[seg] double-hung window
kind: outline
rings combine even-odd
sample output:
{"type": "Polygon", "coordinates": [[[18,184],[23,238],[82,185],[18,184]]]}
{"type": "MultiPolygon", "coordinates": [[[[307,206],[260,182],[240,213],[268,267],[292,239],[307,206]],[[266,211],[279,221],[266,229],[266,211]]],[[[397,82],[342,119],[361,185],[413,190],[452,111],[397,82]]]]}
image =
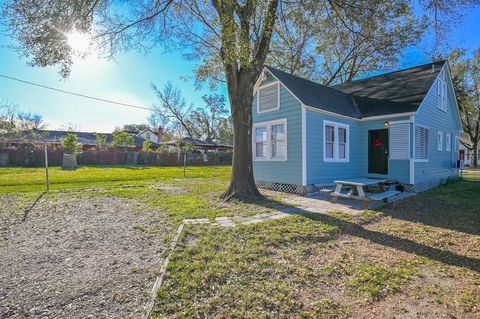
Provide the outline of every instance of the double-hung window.
{"type": "Polygon", "coordinates": [[[287,123],[286,119],[272,121],[254,124],[253,138],[254,142],[253,148],[254,152],[253,156],[255,160],[287,160],[287,123]]]}
{"type": "Polygon", "coordinates": [[[452,142],[451,137],[451,133],[450,135],[449,133],[445,135],[445,151],[450,152],[451,150],[451,144],[452,142]]]}
{"type": "Polygon", "coordinates": [[[255,158],[259,159],[266,158],[267,154],[267,148],[266,150],[267,144],[266,126],[255,127],[254,140],[255,138],[255,158]]]}
{"type": "Polygon", "coordinates": [[[439,131],[437,131],[437,151],[443,151],[443,132],[439,131]]]}
{"type": "Polygon", "coordinates": [[[324,121],[324,162],[349,162],[349,127],[347,124],[339,123],[328,121],[324,121]]]}

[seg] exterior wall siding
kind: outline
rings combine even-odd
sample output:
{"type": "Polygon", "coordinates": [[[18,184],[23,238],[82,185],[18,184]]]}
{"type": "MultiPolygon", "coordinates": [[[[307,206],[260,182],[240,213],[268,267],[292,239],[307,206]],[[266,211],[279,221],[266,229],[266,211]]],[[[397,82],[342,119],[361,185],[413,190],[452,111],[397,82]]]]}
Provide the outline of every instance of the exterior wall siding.
{"type": "Polygon", "coordinates": [[[385,129],[385,121],[393,122],[396,121],[408,121],[410,117],[400,117],[396,118],[393,118],[386,120],[378,120],[361,122],[360,139],[360,149],[362,164],[362,169],[361,176],[366,176],[374,178],[387,178],[396,180],[402,183],[410,183],[410,160],[408,159],[403,160],[395,159],[388,159],[388,175],[368,174],[368,131],[376,129],[385,129]]]}
{"type": "MultiPolygon", "coordinates": [[[[410,171],[410,160],[389,160],[388,169],[388,175],[378,175],[368,174],[368,131],[374,129],[383,129],[385,120],[378,120],[361,122],[344,118],[326,115],[318,112],[307,110],[306,119],[307,131],[306,129],[307,153],[307,184],[327,184],[332,182],[337,179],[357,177],[370,177],[389,178],[397,180],[402,183],[409,183],[410,171]],[[331,121],[350,125],[350,151],[349,162],[345,163],[339,163],[325,162],[323,158],[323,145],[324,141],[323,122],[325,120],[331,121]]],[[[410,118],[401,117],[388,120],[391,121],[408,120],[410,118]]]]}
{"type": "Polygon", "coordinates": [[[435,186],[440,182],[451,176],[457,176],[457,170],[452,166],[458,155],[458,151],[453,149],[455,138],[459,136],[459,131],[462,127],[459,127],[456,106],[454,102],[454,93],[452,88],[448,79],[448,68],[445,67],[447,81],[447,112],[443,111],[437,108],[437,93],[438,79],[434,84],[424,100],[415,117],[415,124],[429,128],[429,149],[428,162],[423,162],[415,161],[414,168],[414,172],[415,186],[417,190],[423,190],[435,186]],[[445,136],[448,132],[452,135],[452,148],[450,152],[445,150],[445,136]],[[437,131],[443,132],[443,150],[438,152],[437,148],[437,131]]]}
{"type": "Polygon", "coordinates": [[[258,114],[257,111],[257,100],[254,96],[252,113],[253,115],[253,123],[265,122],[280,119],[287,119],[287,161],[253,161],[254,178],[258,182],[269,182],[302,185],[302,133],[301,104],[282,84],[280,87],[280,109],[258,114]]]}
{"type": "Polygon", "coordinates": [[[362,167],[362,163],[359,145],[360,143],[360,131],[359,122],[354,120],[326,115],[318,112],[306,110],[306,142],[307,174],[307,184],[326,184],[331,183],[336,179],[356,177],[361,175],[362,167]],[[350,135],[349,137],[350,141],[349,162],[324,162],[324,136],[323,121],[325,120],[336,122],[349,125],[350,135]]]}

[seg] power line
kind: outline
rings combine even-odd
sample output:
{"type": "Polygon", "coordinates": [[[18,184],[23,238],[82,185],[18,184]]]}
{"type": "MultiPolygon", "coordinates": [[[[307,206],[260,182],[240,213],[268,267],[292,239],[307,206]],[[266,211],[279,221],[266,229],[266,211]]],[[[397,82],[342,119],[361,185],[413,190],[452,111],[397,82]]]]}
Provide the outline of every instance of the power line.
{"type": "Polygon", "coordinates": [[[20,79],[13,77],[0,74],[0,77],[8,79],[26,84],[43,88],[55,91],[62,93],[76,96],[94,100],[122,106],[146,110],[150,111],[154,111],[153,109],[141,106],[125,103],[109,100],[92,96],[87,95],[59,89],[52,87],[20,79]]]}

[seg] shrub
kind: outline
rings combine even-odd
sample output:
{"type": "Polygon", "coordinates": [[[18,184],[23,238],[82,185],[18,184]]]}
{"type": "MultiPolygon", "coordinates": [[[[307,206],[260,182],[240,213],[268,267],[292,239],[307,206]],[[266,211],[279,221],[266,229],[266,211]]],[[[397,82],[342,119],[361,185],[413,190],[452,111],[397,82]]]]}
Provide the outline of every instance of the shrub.
{"type": "Polygon", "coordinates": [[[81,153],[82,146],[79,142],[78,144],[77,136],[73,133],[69,133],[66,137],[62,138],[61,141],[64,151],[65,154],[74,154],[81,153]]]}

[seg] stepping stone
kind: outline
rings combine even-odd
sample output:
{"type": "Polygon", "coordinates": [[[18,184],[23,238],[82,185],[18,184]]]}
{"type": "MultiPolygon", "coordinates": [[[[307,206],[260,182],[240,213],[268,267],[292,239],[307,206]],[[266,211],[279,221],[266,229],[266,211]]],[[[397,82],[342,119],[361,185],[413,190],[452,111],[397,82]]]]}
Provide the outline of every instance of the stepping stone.
{"type": "Polygon", "coordinates": [[[210,223],[209,219],[207,218],[197,218],[195,219],[185,219],[184,218],[183,223],[190,224],[206,224],[210,223]]]}

